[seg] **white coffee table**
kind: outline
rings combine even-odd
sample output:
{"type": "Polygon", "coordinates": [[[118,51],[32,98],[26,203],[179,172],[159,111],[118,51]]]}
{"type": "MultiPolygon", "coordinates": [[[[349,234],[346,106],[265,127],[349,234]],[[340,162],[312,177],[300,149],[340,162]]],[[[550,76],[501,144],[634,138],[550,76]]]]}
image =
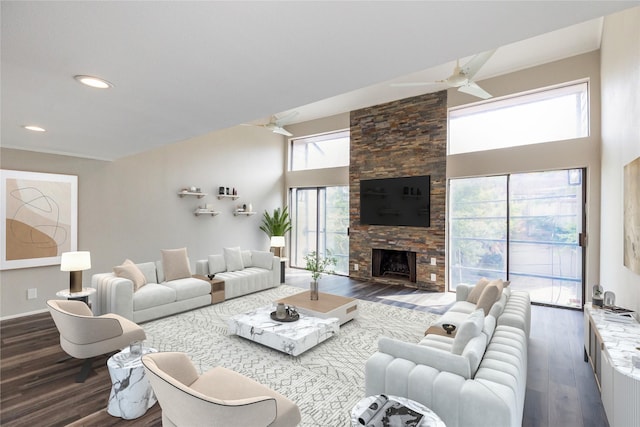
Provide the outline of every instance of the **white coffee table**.
{"type": "Polygon", "coordinates": [[[270,314],[277,308],[273,305],[260,308],[230,317],[227,322],[229,334],[234,334],[293,356],[297,356],[339,333],[339,318],[331,318],[323,319],[306,315],[301,313],[299,320],[292,322],[280,322],[271,319],[270,314]]]}
{"type": "Polygon", "coordinates": [[[157,352],[157,350],[152,348],[146,347],[142,348],[142,355],[134,357],[130,357],[129,346],[120,352],[110,357],[107,361],[107,365],[112,382],[112,386],[108,403],[107,412],[111,415],[125,419],[134,419],[144,415],[149,408],[155,404],[157,400],[149,382],[145,375],[145,371],[144,366],[141,361],[141,357],[145,354],[157,352]]]}
{"type": "MultiPolygon", "coordinates": [[[[398,402],[407,407],[423,415],[423,417],[416,427],[446,427],[444,422],[432,410],[421,404],[408,398],[396,396],[387,395],[389,401],[393,401],[398,402]]],[[[360,427],[363,425],[358,420],[361,416],[380,395],[375,395],[366,397],[359,401],[353,408],[351,412],[351,421],[352,427],[360,427]]]]}

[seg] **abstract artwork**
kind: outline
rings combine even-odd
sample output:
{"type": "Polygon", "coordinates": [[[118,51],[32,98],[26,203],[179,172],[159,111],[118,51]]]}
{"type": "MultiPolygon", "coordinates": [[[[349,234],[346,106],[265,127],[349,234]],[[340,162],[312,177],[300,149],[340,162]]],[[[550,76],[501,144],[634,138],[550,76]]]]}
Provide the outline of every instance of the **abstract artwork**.
{"type": "Polygon", "coordinates": [[[640,274],[640,156],[624,167],[624,265],[635,273],[640,274]]]}
{"type": "Polygon", "coordinates": [[[59,264],[62,252],[77,251],[77,176],[19,171],[7,170],[0,170],[2,190],[0,204],[1,228],[3,239],[1,251],[0,269],[4,270],[20,268],[33,267],[59,264]]]}

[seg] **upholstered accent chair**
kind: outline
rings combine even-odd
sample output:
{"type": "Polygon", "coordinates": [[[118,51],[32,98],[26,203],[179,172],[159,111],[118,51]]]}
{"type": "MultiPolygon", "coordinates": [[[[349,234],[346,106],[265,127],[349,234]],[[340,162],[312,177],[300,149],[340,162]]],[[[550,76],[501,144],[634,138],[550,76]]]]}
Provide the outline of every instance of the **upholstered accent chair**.
{"type": "Polygon", "coordinates": [[[280,394],[257,382],[240,374],[222,367],[214,367],[200,376],[187,354],[179,352],[161,352],[144,355],[142,361],[149,380],[162,409],[162,422],[164,427],[173,426],[226,426],[233,425],[247,427],[293,427],[298,425],[301,419],[299,408],[295,403],[280,394]]]}
{"type": "Polygon", "coordinates": [[[60,334],[60,344],[63,350],[71,357],[85,360],[81,369],[75,381],[81,383],[85,381],[91,370],[93,357],[112,352],[125,348],[134,340],[144,340],[146,336],[144,330],[133,322],[121,316],[114,314],[107,314],[100,316],[94,316],[90,308],[83,302],[75,300],[48,300],[47,304],[52,317],[60,334]]]}

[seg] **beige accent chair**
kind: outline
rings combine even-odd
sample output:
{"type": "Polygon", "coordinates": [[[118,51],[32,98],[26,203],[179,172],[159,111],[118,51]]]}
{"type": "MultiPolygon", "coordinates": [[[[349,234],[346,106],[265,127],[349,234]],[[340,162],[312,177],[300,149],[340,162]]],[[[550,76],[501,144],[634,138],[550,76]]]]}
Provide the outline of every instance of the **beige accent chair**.
{"type": "Polygon", "coordinates": [[[215,367],[199,376],[187,354],[178,352],[160,352],[143,356],[142,361],[155,394],[162,409],[162,423],[164,427],[173,426],[228,426],[232,425],[247,427],[293,427],[298,425],[301,419],[300,411],[296,404],[278,393],[240,374],[222,367],[215,367]]]}
{"type": "Polygon", "coordinates": [[[81,383],[86,380],[91,369],[93,357],[123,349],[135,340],[144,340],[146,336],[144,330],[133,322],[121,316],[112,313],[94,317],[92,311],[84,302],[75,300],[48,300],[47,304],[52,317],[60,334],[60,345],[65,352],[72,357],[85,360],[80,372],[75,381],[81,383]]]}

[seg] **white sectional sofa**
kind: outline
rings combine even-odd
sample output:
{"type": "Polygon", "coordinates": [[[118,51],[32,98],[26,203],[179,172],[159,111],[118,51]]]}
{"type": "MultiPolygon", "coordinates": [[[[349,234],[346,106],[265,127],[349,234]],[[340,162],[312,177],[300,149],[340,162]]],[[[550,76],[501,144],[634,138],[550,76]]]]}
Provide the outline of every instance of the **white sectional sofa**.
{"type": "Polygon", "coordinates": [[[223,254],[209,255],[207,260],[197,260],[196,265],[196,273],[202,275],[215,274],[215,278],[225,280],[225,300],[274,287],[279,286],[281,265],[280,258],[267,251],[245,250],[238,248],[224,248],[223,254]]]}
{"type": "Polygon", "coordinates": [[[522,422],[527,373],[527,353],[530,324],[530,299],[528,293],[504,288],[489,307],[486,317],[484,308],[478,308],[479,303],[466,301],[475,286],[460,284],[456,289],[457,295],[455,304],[437,323],[427,330],[428,334],[418,343],[405,342],[385,337],[379,339],[377,352],[368,359],[365,368],[365,395],[386,394],[406,397],[421,403],[435,411],[448,427],[481,427],[520,426],[522,422]],[[449,323],[457,326],[455,337],[440,334],[440,324],[449,323]]]}
{"type": "Polygon", "coordinates": [[[211,285],[208,281],[187,277],[166,281],[161,261],[135,264],[144,276],[146,283],[137,289],[133,280],[123,277],[118,277],[115,272],[95,274],[92,277],[92,286],[97,289],[97,303],[99,314],[112,313],[118,314],[137,323],[143,322],[189,310],[211,304],[211,285]]]}

